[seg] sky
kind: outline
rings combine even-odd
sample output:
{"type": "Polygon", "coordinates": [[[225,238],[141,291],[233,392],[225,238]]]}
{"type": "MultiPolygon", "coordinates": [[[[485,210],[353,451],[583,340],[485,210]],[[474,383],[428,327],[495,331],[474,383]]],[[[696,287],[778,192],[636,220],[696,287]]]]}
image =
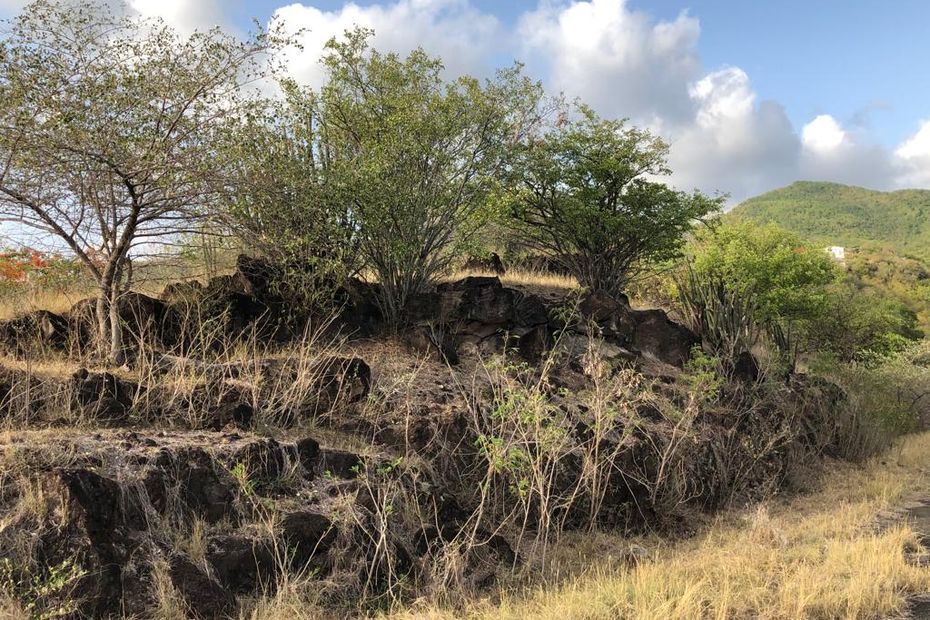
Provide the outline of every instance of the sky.
{"type": "MultiPolygon", "coordinates": [[[[661,135],[670,145],[671,182],[679,188],[729,193],[731,203],[800,179],[834,181],[887,190],[910,187],[930,188],[930,39],[927,35],[930,3],[923,0],[777,0],[357,0],[351,3],[340,0],[126,0],[140,14],[159,16],[185,31],[217,25],[244,34],[256,18],[262,25],[278,19],[295,32],[303,28],[304,51],[286,58],[293,77],[315,86],[324,78],[317,61],[324,42],[356,24],[374,28],[376,48],[405,52],[419,46],[444,59],[449,74],[467,73],[486,75],[519,59],[552,92],[583,99],[603,115],[626,118],[661,135]]],[[[0,0],[0,13],[10,15],[24,4],[22,0],[0,0]]]]}

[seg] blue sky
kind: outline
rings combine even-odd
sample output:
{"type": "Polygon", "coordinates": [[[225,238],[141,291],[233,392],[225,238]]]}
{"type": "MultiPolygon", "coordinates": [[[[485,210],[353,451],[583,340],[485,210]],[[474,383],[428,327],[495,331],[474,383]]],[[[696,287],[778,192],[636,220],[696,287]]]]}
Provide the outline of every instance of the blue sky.
{"type": "MultiPolygon", "coordinates": [[[[882,189],[930,186],[930,42],[930,2],[915,0],[776,0],[358,0],[354,3],[332,0],[126,0],[142,14],[157,15],[185,30],[219,23],[232,30],[244,31],[253,17],[264,23],[275,17],[293,28],[306,28],[303,55],[288,57],[295,77],[316,85],[323,79],[316,61],[322,42],[358,21],[376,30],[375,46],[404,53],[419,45],[444,58],[450,71],[483,74],[515,58],[527,61],[527,70],[553,91],[583,98],[604,115],[625,117],[662,135],[670,142],[675,185],[730,192],[733,201],[803,178],[838,181],[882,189]]],[[[15,10],[24,0],[0,0],[0,9],[15,10]]]]}
{"type": "MultiPolygon", "coordinates": [[[[874,140],[890,148],[917,130],[919,118],[930,117],[930,2],[923,0],[774,0],[631,0],[627,6],[653,15],[658,20],[674,20],[683,10],[700,20],[701,32],[698,49],[707,68],[735,65],[747,71],[760,97],[781,101],[793,123],[799,127],[818,114],[828,113],[848,123],[870,129],[874,140]]],[[[473,0],[470,4],[496,16],[505,24],[514,24],[523,12],[536,8],[536,0],[473,0]]],[[[237,21],[244,25],[254,16],[265,22],[284,2],[272,0],[234,0],[237,21]]],[[[329,11],[337,11],[346,3],[341,0],[318,0],[304,2],[329,11]]],[[[357,0],[360,7],[380,4],[374,0],[357,0]]]]}

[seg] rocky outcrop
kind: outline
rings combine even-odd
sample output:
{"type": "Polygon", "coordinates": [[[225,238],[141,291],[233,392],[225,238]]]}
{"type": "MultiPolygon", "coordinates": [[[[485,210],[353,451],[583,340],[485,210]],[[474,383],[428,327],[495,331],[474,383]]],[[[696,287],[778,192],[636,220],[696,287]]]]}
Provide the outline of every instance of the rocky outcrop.
{"type": "Polygon", "coordinates": [[[64,317],[45,310],[39,310],[8,320],[0,321],[0,348],[5,351],[18,356],[43,351],[47,352],[64,350],[68,341],[68,322],[64,317]]]}

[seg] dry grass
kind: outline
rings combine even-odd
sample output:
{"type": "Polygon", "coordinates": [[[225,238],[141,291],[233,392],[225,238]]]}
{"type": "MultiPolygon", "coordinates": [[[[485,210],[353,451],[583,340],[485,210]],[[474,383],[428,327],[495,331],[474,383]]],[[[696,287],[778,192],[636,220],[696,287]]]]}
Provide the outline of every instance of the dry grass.
{"type": "Polygon", "coordinates": [[[930,569],[907,563],[903,550],[917,546],[917,534],[906,524],[898,524],[877,533],[874,526],[879,515],[906,495],[930,493],[926,472],[930,464],[930,433],[906,438],[884,458],[860,468],[838,464],[824,481],[821,492],[721,517],[697,538],[664,545],[658,538],[641,541],[653,550],[650,558],[631,567],[620,560],[631,541],[606,535],[566,538],[560,550],[566,567],[587,562],[590,567],[580,574],[550,585],[539,585],[520,594],[505,594],[499,603],[481,602],[466,610],[445,610],[430,606],[417,607],[396,613],[390,618],[549,618],[563,620],[574,618],[681,618],[878,618],[901,612],[908,594],[930,591],[930,569]]]}
{"type": "MultiPolygon", "coordinates": [[[[547,292],[563,292],[578,289],[579,285],[575,277],[545,271],[510,269],[505,275],[500,277],[502,284],[507,287],[521,287],[533,290],[547,292]]],[[[443,281],[455,281],[470,276],[496,276],[497,274],[491,271],[461,270],[450,273],[443,281]]]]}

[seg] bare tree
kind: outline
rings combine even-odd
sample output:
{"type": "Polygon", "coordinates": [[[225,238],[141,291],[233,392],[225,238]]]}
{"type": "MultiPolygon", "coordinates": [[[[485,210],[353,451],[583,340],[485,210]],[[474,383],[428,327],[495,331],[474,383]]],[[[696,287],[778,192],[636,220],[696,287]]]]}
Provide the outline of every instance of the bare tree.
{"type": "Polygon", "coordinates": [[[240,42],[216,29],[183,38],[159,20],[144,20],[102,1],[61,3],[39,0],[26,7],[20,16],[7,23],[5,37],[0,43],[0,219],[20,233],[32,230],[59,240],[86,266],[99,287],[96,310],[101,349],[113,363],[121,363],[125,355],[118,309],[119,298],[125,291],[130,259],[158,251],[187,233],[199,230],[201,221],[215,210],[228,184],[213,162],[218,136],[249,102],[248,87],[267,74],[266,52],[281,40],[264,32],[240,42]]]}

